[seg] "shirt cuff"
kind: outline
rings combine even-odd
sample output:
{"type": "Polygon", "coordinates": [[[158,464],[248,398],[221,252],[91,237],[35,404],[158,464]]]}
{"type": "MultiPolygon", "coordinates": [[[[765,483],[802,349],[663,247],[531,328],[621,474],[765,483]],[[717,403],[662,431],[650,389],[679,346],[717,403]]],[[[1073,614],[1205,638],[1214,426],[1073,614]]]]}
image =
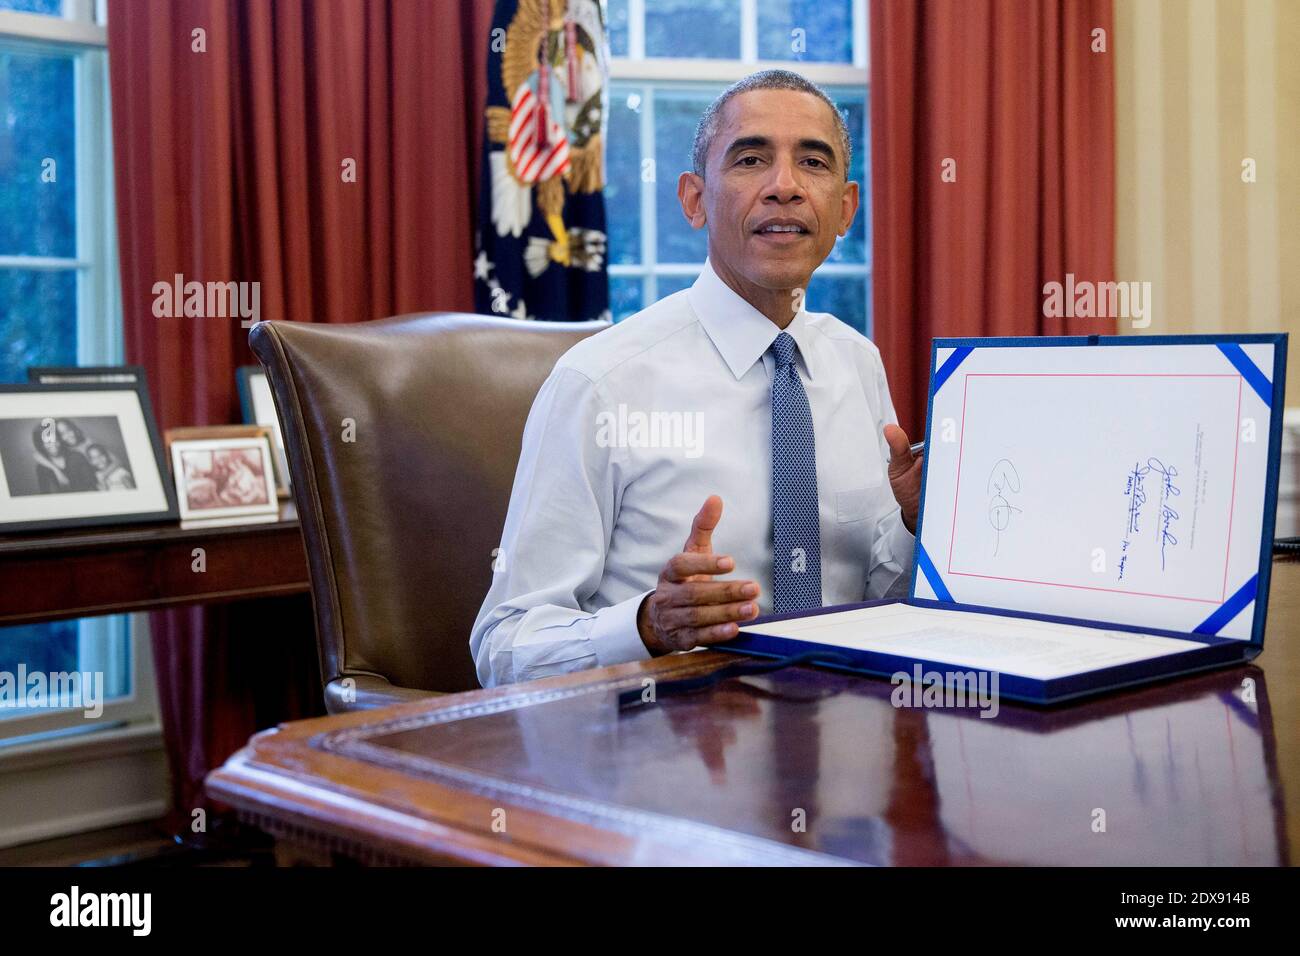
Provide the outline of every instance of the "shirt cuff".
{"type": "Polygon", "coordinates": [[[653,593],[652,589],[601,610],[595,614],[589,637],[600,667],[651,659],[651,655],[641,639],[637,625],[637,618],[640,607],[646,596],[653,593]]]}
{"type": "Polygon", "coordinates": [[[904,571],[910,571],[914,558],[915,538],[913,533],[908,530],[902,517],[901,506],[896,515],[893,525],[887,534],[887,542],[891,554],[904,571]]]}

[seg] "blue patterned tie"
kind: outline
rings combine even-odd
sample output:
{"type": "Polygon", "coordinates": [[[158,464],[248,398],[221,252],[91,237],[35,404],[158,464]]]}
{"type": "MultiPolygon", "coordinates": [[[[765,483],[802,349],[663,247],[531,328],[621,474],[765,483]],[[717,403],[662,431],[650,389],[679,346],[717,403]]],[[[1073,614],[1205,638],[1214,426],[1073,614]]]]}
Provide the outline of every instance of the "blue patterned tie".
{"type": "Polygon", "coordinates": [[[769,348],[776,360],[771,392],[772,428],[773,603],[774,612],[780,613],[821,607],[820,535],[814,430],[809,403],[794,361],[796,342],[787,332],[781,332],[769,348]]]}

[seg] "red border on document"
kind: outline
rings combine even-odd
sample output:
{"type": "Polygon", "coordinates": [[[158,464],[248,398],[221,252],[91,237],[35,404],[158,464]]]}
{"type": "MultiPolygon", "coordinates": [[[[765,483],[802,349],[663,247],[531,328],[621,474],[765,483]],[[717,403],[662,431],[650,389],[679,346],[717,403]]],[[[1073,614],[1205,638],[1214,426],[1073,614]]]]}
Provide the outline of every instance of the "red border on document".
{"type": "Polygon", "coordinates": [[[1236,422],[1240,423],[1240,413],[1243,377],[1239,374],[1227,373],[966,373],[964,377],[962,419],[956,486],[954,494],[952,523],[947,574],[954,576],[972,577],[1074,589],[1133,595],[1220,605],[1226,598],[1233,517],[1235,512],[1235,492],[1241,429],[1236,428],[1237,440],[1234,444],[1234,464],[1230,498],[1228,537],[1225,553],[1225,564],[1223,590],[1219,598],[1199,598],[1142,592],[1121,589],[1080,585],[952,571],[952,554],[955,543],[955,528],[960,482],[968,385],[970,377],[1163,377],[1186,378],[1236,378],[1238,382],[1238,401],[1236,422]]]}

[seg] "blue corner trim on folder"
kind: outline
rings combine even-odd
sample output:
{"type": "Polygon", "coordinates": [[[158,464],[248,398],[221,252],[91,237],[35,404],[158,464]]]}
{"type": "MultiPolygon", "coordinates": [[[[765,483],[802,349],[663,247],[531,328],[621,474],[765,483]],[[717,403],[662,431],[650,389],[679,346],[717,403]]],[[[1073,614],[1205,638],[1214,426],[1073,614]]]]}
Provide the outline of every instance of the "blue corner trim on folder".
{"type": "Polygon", "coordinates": [[[953,599],[924,548],[918,539],[915,543],[915,555],[917,563],[938,599],[952,603],[953,599]]]}
{"type": "Polygon", "coordinates": [[[1272,407],[1272,384],[1260,369],[1245,353],[1239,344],[1232,342],[1221,342],[1216,345],[1241,374],[1266,405],[1272,407]]]}
{"type": "Polygon", "coordinates": [[[1258,574],[1255,574],[1225,602],[1192,631],[1195,633],[1215,635],[1241,611],[1256,595],[1258,574]]]}
{"type": "Polygon", "coordinates": [[[963,346],[955,349],[935,372],[933,387],[931,393],[936,393],[955,370],[958,365],[973,351],[973,347],[963,346]]]}

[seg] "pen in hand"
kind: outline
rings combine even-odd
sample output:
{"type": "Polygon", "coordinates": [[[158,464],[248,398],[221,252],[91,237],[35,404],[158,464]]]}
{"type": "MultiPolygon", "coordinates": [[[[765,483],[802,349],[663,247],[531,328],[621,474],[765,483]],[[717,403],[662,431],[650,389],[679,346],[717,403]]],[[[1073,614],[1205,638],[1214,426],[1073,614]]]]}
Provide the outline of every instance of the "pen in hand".
{"type": "Polygon", "coordinates": [[[910,453],[915,456],[924,450],[925,441],[910,444],[910,453]]]}

